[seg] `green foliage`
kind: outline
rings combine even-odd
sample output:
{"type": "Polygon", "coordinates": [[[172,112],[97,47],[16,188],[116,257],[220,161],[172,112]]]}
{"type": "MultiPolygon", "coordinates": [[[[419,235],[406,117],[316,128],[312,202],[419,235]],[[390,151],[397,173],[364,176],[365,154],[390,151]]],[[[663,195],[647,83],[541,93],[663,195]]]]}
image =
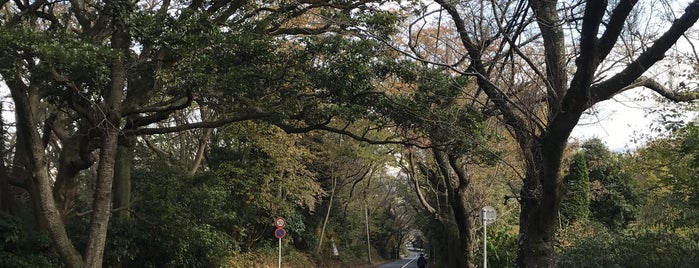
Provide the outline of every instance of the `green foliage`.
{"type": "Polygon", "coordinates": [[[558,267],[631,267],[635,268],[652,267],[697,267],[699,263],[699,256],[695,253],[699,252],[699,243],[691,238],[674,233],[661,231],[657,232],[619,233],[610,232],[600,225],[586,231],[581,231],[574,243],[567,247],[558,250],[558,267]]]}
{"type": "Polygon", "coordinates": [[[37,60],[39,64],[31,65],[31,82],[42,90],[51,102],[65,105],[71,98],[73,88],[69,88],[65,81],[56,81],[56,76],[71,77],[73,86],[78,87],[82,92],[84,99],[71,99],[78,102],[98,99],[102,89],[109,83],[109,60],[114,59],[114,53],[105,45],[89,40],[84,40],[72,35],[59,32],[36,32],[30,26],[20,26],[9,28],[4,27],[0,28],[0,43],[5,44],[0,51],[0,58],[3,62],[0,66],[0,70],[10,72],[21,70],[21,52],[28,53],[37,60]]]}
{"type": "MultiPolygon", "coordinates": [[[[37,115],[58,114],[55,129],[70,136],[78,126],[95,130],[100,119],[90,124],[90,108],[99,109],[111,82],[113,61],[123,57],[128,82],[124,90],[127,100],[122,104],[126,135],[136,135],[139,127],[179,126],[182,118],[198,120],[198,115],[186,114],[195,104],[208,109],[219,119],[235,121],[255,118],[275,123],[325,124],[335,115],[352,121],[381,118],[374,104],[379,95],[375,87],[387,73],[382,73],[385,45],[363,38],[348,38],[348,32],[360,29],[385,37],[394,34],[399,18],[395,13],[376,8],[380,3],[368,2],[321,6],[280,2],[253,2],[225,4],[218,10],[219,1],[202,3],[164,2],[154,5],[132,1],[75,4],[59,1],[23,5],[19,2],[7,2],[0,17],[0,69],[4,78],[16,76],[38,91],[36,102],[54,104],[31,111],[37,115]],[[128,51],[112,51],[110,39],[115,29],[125,29],[128,51]],[[338,31],[314,36],[303,31],[303,27],[326,23],[333,24],[319,30],[338,31]],[[303,37],[282,33],[285,27],[301,28],[303,37]],[[173,113],[182,116],[171,121],[173,113]],[[19,19],[9,24],[10,17],[19,19]]],[[[308,167],[314,159],[295,139],[266,124],[251,123],[218,130],[207,157],[209,171],[192,176],[166,159],[141,152],[136,160],[133,175],[132,219],[111,221],[105,257],[106,264],[167,267],[213,267],[222,265],[231,250],[252,250],[266,245],[270,219],[274,216],[285,216],[289,221],[289,241],[311,230],[303,219],[312,212],[324,191],[308,167]]],[[[85,251],[90,214],[69,220],[70,235],[79,251],[85,251]]],[[[92,179],[80,181],[79,196],[92,196],[92,179]]],[[[356,227],[356,210],[334,221],[356,227]]],[[[78,200],[79,211],[88,211],[89,200],[78,200]]],[[[91,143],[80,150],[87,155],[98,148],[91,143]]],[[[169,141],[160,139],[150,146],[158,147],[169,141]]],[[[58,141],[50,150],[66,148],[58,141]]],[[[185,147],[171,146],[184,154],[185,147]]],[[[356,230],[348,230],[345,240],[356,230]]],[[[49,155],[62,155],[59,150],[49,155]]]]}
{"type": "Polygon", "coordinates": [[[635,208],[639,203],[637,194],[632,187],[632,177],[624,171],[621,164],[619,155],[611,152],[599,139],[593,139],[584,143],[582,146],[584,152],[589,174],[590,188],[590,218],[603,223],[609,228],[613,230],[621,230],[634,220],[636,212],[635,208]]]}
{"type": "Polygon", "coordinates": [[[139,152],[133,176],[135,190],[133,198],[137,201],[133,219],[122,222],[113,222],[106,254],[108,260],[113,263],[123,259],[145,267],[223,267],[233,252],[248,252],[267,246],[274,240],[272,236],[272,219],[281,215],[287,219],[287,241],[294,241],[296,236],[308,232],[301,212],[314,208],[317,196],[323,193],[305,166],[305,162],[309,156],[303,147],[294,147],[296,137],[282,134],[278,129],[266,124],[248,122],[218,131],[209,155],[210,170],[189,177],[186,171],[160,158],[139,152]]]}
{"type": "Polygon", "coordinates": [[[455,76],[443,73],[439,70],[405,62],[394,62],[392,66],[385,66],[400,78],[406,89],[391,95],[385,106],[379,107],[382,114],[392,120],[401,127],[415,131],[429,138],[433,143],[451,154],[458,155],[468,154],[475,160],[479,160],[484,163],[491,164],[498,158],[498,154],[485,146],[486,142],[494,137],[494,133],[488,130],[485,116],[468,103],[464,103],[463,98],[468,92],[469,79],[464,76],[455,76]]]}
{"type": "Polygon", "coordinates": [[[52,243],[48,237],[35,231],[20,219],[16,217],[2,213],[0,213],[0,267],[24,267],[28,268],[39,267],[59,267],[55,258],[50,252],[52,243]]]}
{"type": "MultiPolygon", "coordinates": [[[[487,229],[488,235],[487,241],[488,267],[513,267],[516,259],[517,245],[517,231],[514,225],[505,223],[505,219],[498,218],[494,224],[489,225],[487,229]]],[[[478,264],[483,263],[483,236],[481,227],[479,223],[477,232],[474,235],[474,245],[476,250],[472,256],[471,263],[478,264]]]]}
{"type": "Polygon", "coordinates": [[[306,49],[302,52],[307,55],[308,63],[313,68],[307,70],[309,83],[313,86],[315,97],[326,102],[318,108],[316,116],[321,116],[315,120],[325,119],[328,115],[334,115],[350,121],[354,121],[366,116],[372,117],[367,112],[372,110],[376,99],[381,97],[380,92],[376,91],[375,83],[380,79],[380,73],[381,58],[376,57],[385,49],[376,42],[369,39],[352,40],[339,36],[331,36],[306,38],[303,45],[306,49]]]}
{"type": "Polygon", "coordinates": [[[368,10],[359,13],[358,19],[361,23],[361,25],[366,27],[368,31],[381,38],[385,39],[391,37],[396,34],[398,30],[397,26],[400,21],[400,17],[394,12],[383,10],[368,10]]]}
{"type": "Polygon", "coordinates": [[[692,141],[696,133],[690,125],[685,128],[678,129],[668,137],[656,139],[634,154],[624,155],[611,153],[598,141],[592,141],[583,147],[590,166],[590,175],[592,196],[591,208],[593,221],[579,221],[567,226],[559,231],[557,238],[558,267],[695,267],[699,265],[699,232],[696,227],[696,204],[693,198],[696,194],[696,170],[694,149],[692,141]]]}
{"type": "Polygon", "coordinates": [[[561,215],[564,221],[568,223],[579,221],[585,221],[589,218],[590,210],[590,190],[589,175],[584,153],[579,153],[575,155],[573,160],[570,165],[568,173],[563,179],[566,188],[565,195],[562,199],[561,210],[561,215]]]}
{"type": "MultiPolygon", "coordinates": [[[[220,145],[211,147],[210,164],[215,175],[219,180],[228,181],[240,200],[256,204],[274,214],[292,213],[294,207],[314,210],[317,200],[324,192],[314,179],[314,173],[306,167],[314,158],[308,149],[301,145],[299,137],[285,134],[279,129],[268,124],[262,123],[245,122],[237,125],[231,126],[217,136],[214,144],[220,145]]],[[[304,230],[302,226],[298,226],[299,232],[304,230]]]]}
{"type": "MultiPolygon", "coordinates": [[[[127,237],[131,236],[132,242],[125,246],[136,248],[135,250],[127,249],[128,254],[121,254],[121,258],[126,258],[139,267],[222,267],[235,245],[229,234],[213,225],[221,218],[231,217],[231,213],[225,213],[225,204],[216,188],[212,188],[184,175],[185,171],[166,164],[163,160],[151,159],[145,169],[135,169],[134,177],[136,191],[135,197],[139,202],[134,213],[137,217],[131,222],[123,222],[127,226],[113,228],[110,241],[119,241],[121,236],[127,237]],[[208,195],[201,194],[207,190],[208,195]]],[[[107,255],[112,251],[124,251],[123,246],[115,245],[107,249],[107,255]]]]}
{"type": "Polygon", "coordinates": [[[507,228],[506,227],[495,228],[489,235],[487,246],[488,248],[488,265],[494,267],[513,267],[516,258],[517,246],[517,235],[516,231],[507,228]]]}
{"type": "Polygon", "coordinates": [[[696,125],[691,124],[677,130],[668,137],[650,142],[647,147],[639,150],[638,155],[635,159],[634,168],[644,179],[640,181],[638,186],[646,197],[646,201],[642,209],[642,216],[639,220],[640,225],[650,228],[689,229],[695,233],[699,232],[695,228],[699,222],[699,211],[695,208],[699,207],[699,176],[699,167],[697,163],[699,152],[697,143],[699,132],[696,125]]]}

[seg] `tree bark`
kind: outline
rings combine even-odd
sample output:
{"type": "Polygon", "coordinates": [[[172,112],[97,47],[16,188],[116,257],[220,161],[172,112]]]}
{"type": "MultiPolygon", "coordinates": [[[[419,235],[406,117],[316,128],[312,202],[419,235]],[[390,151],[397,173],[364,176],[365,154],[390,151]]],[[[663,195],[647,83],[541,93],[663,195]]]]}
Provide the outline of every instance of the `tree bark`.
{"type": "Polygon", "coordinates": [[[84,263],[81,255],[74,247],[67,234],[63,220],[53,197],[51,182],[48,171],[48,163],[41,137],[32,122],[38,122],[35,118],[38,97],[34,89],[26,85],[16,76],[3,74],[11,93],[15,106],[17,125],[18,140],[16,158],[23,167],[18,169],[17,173],[25,173],[30,179],[28,186],[39,222],[44,224],[55,245],[55,249],[66,267],[75,268],[84,267],[84,263]]]}
{"type": "Polygon", "coordinates": [[[93,206],[92,219],[88,243],[85,255],[85,260],[87,267],[102,267],[104,249],[106,241],[107,229],[109,220],[111,213],[111,205],[112,185],[114,174],[114,169],[117,147],[119,129],[115,127],[107,127],[102,136],[102,144],[100,150],[100,158],[98,166],[96,187],[93,200],[93,206]]]}
{"type": "Polygon", "coordinates": [[[334,199],[335,192],[337,183],[337,179],[333,174],[332,179],[332,183],[331,192],[329,200],[328,206],[321,229],[321,233],[319,239],[318,244],[316,248],[316,253],[320,253],[320,251],[322,247],[325,232],[331,211],[334,199]]]}
{"type": "Polygon", "coordinates": [[[527,163],[527,172],[523,187],[520,194],[521,199],[520,228],[518,240],[518,250],[517,267],[555,267],[554,237],[562,193],[562,179],[558,174],[560,170],[560,162],[565,143],[545,145],[538,144],[531,147],[529,153],[535,161],[527,163]],[[556,155],[555,151],[561,151],[556,155]],[[545,151],[551,153],[546,155],[545,151]]]}
{"type": "Polygon", "coordinates": [[[89,139],[85,133],[80,132],[63,141],[63,146],[60,153],[58,166],[58,170],[53,190],[53,195],[60,213],[66,220],[73,208],[78,191],[78,185],[77,176],[79,172],[91,166],[95,160],[91,155],[89,145],[89,139]]]}
{"type": "Polygon", "coordinates": [[[190,169],[190,175],[194,175],[201,165],[202,161],[203,161],[206,150],[208,144],[209,136],[210,138],[212,131],[213,133],[213,128],[206,128],[202,130],[202,133],[199,139],[199,143],[195,157],[192,165],[190,169]]]}
{"type": "Polygon", "coordinates": [[[125,63],[125,58],[128,54],[130,43],[130,38],[125,28],[127,23],[126,19],[130,12],[131,4],[126,1],[119,1],[112,4],[109,8],[111,12],[113,32],[111,39],[111,46],[116,55],[110,67],[110,79],[109,88],[105,90],[104,98],[105,102],[101,112],[105,115],[100,124],[101,135],[100,152],[97,173],[97,181],[93,201],[93,213],[88,242],[85,254],[85,262],[88,267],[102,267],[103,257],[109,219],[111,214],[112,196],[112,190],[116,158],[121,127],[121,105],[124,98],[124,92],[126,85],[127,73],[125,63]]]}
{"type": "Polygon", "coordinates": [[[468,194],[467,191],[469,179],[461,168],[456,162],[456,157],[447,154],[439,150],[433,150],[436,160],[441,171],[447,180],[446,184],[449,192],[448,197],[449,204],[452,211],[458,233],[456,240],[456,245],[454,258],[457,263],[458,267],[473,267],[471,261],[471,255],[470,250],[472,241],[470,240],[471,234],[472,223],[470,219],[469,206],[467,198],[468,194]],[[453,170],[456,176],[452,176],[449,169],[453,170]]]}
{"type": "MultiPolygon", "coordinates": [[[[6,154],[5,152],[7,151],[3,143],[0,147],[0,213],[12,214],[14,209],[14,202],[13,198],[11,194],[11,187],[9,179],[9,170],[5,164],[6,154]]],[[[4,121],[1,117],[0,119],[0,140],[5,140],[6,134],[4,130],[5,126],[4,121]]],[[[3,112],[0,108],[0,113],[3,112]]]]}
{"type": "MultiPolygon", "coordinates": [[[[613,13],[600,42],[597,37],[606,7],[606,2],[592,1],[586,3],[581,32],[581,53],[576,60],[577,68],[573,79],[570,85],[560,84],[568,87],[568,91],[553,90],[565,94],[559,107],[557,102],[549,106],[549,119],[545,131],[535,137],[520,134],[517,138],[525,158],[527,172],[521,195],[520,234],[518,241],[517,267],[554,267],[556,262],[554,252],[554,238],[562,194],[562,178],[559,174],[563,151],[567,145],[567,140],[584,111],[599,101],[605,100],[621,92],[631,83],[636,80],[649,68],[662,59],[664,53],[699,19],[699,1],[695,0],[687,8],[682,16],[674,21],[670,28],[623,70],[607,80],[593,84],[593,76],[601,61],[606,57],[617,38],[626,18],[636,1],[619,2],[613,13]]],[[[558,42],[550,20],[556,2],[544,1],[532,1],[532,7],[535,11],[542,32],[552,31],[549,37],[544,36],[547,71],[557,72],[554,68],[566,68],[557,61],[562,48],[555,44],[545,44],[558,42]]],[[[548,80],[557,79],[556,75],[548,75],[548,80]]],[[[548,81],[550,85],[557,85],[553,81],[548,81]]],[[[557,28],[563,27],[556,23],[557,28]]],[[[549,94],[550,100],[554,97],[549,94]]],[[[555,99],[561,100],[557,95],[555,99]]]]}
{"type": "Polygon", "coordinates": [[[131,173],[134,156],[134,149],[135,137],[126,137],[124,142],[117,147],[117,152],[115,166],[113,186],[113,206],[120,209],[116,212],[115,216],[124,219],[128,219],[130,216],[130,212],[128,208],[131,204],[131,173]]]}
{"type": "Polygon", "coordinates": [[[470,182],[470,178],[463,166],[458,164],[455,156],[451,155],[449,157],[449,163],[453,170],[455,171],[458,184],[452,191],[453,192],[450,196],[451,205],[459,232],[460,253],[464,256],[466,267],[474,267],[474,264],[472,260],[472,251],[474,244],[472,239],[473,221],[471,214],[473,207],[472,199],[469,199],[469,194],[468,189],[470,182]]]}
{"type": "Polygon", "coordinates": [[[0,168],[0,212],[10,214],[13,212],[14,204],[11,194],[10,187],[11,187],[8,178],[6,169],[4,163],[0,168]]]}

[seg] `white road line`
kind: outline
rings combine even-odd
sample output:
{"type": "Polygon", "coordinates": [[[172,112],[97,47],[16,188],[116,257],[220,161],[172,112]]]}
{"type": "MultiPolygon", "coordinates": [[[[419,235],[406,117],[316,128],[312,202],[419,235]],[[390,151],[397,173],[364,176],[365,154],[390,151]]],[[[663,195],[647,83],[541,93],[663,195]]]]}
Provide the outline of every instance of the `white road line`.
{"type": "Polygon", "coordinates": [[[402,268],[404,268],[408,266],[408,265],[416,260],[417,260],[418,257],[417,257],[413,259],[401,267],[402,268]]]}

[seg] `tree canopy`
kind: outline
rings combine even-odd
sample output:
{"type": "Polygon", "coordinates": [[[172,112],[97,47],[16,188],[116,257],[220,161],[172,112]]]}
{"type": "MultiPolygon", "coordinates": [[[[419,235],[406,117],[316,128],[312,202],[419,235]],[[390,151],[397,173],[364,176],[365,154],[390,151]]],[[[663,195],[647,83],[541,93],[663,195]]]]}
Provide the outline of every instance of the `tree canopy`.
{"type": "MultiPolygon", "coordinates": [[[[419,237],[424,242],[444,241],[433,261],[450,266],[473,266],[477,253],[475,233],[477,212],[487,202],[505,201],[501,209],[520,212],[505,218],[507,225],[496,228],[502,250],[517,247],[517,267],[551,267],[573,263],[590,248],[588,234],[600,234],[624,250],[631,240],[648,241],[665,232],[678,239],[695,239],[696,212],[682,205],[696,203],[694,125],[671,127],[678,130],[627,156],[610,151],[598,139],[584,142],[580,151],[568,146],[569,136],[581,117],[596,104],[636,87],[644,87],[673,102],[690,102],[696,99],[696,50],[683,54],[677,42],[695,43],[699,1],[694,0],[679,8],[676,3],[632,1],[320,1],[312,0],[290,1],[18,1],[0,0],[0,77],[4,96],[0,121],[0,159],[0,229],[9,234],[1,246],[4,265],[61,265],[69,267],[131,266],[222,266],[272,247],[268,236],[274,216],[284,215],[289,221],[289,245],[323,262],[322,255],[337,245],[353,259],[391,258],[401,253],[404,242],[419,237]],[[679,83],[663,81],[656,75],[663,66],[677,67],[679,83]],[[20,240],[16,234],[29,230],[36,234],[20,240]],[[657,208],[666,208],[662,218],[651,215],[657,208]],[[417,225],[438,231],[414,232],[417,225]]],[[[682,257],[696,243],[673,249],[682,257]]],[[[638,265],[661,265],[668,262],[655,259],[638,265]]],[[[329,260],[347,265],[349,257],[329,260]]],[[[611,255],[607,262],[620,262],[625,259],[611,255]]]]}

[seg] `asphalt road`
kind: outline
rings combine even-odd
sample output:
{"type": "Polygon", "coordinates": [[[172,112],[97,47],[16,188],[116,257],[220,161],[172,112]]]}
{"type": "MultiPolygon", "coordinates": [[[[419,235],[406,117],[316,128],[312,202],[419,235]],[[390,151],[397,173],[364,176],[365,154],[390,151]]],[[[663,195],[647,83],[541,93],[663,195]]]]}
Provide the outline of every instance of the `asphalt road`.
{"type": "Polygon", "coordinates": [[[377,267],[378,268],[416,268],[418,267],[416,263],[419,253],[417,252],[413,252],[411,251],[409,256],[401,260],[399,260],[389,263],[387,263],[377,267]]]}

